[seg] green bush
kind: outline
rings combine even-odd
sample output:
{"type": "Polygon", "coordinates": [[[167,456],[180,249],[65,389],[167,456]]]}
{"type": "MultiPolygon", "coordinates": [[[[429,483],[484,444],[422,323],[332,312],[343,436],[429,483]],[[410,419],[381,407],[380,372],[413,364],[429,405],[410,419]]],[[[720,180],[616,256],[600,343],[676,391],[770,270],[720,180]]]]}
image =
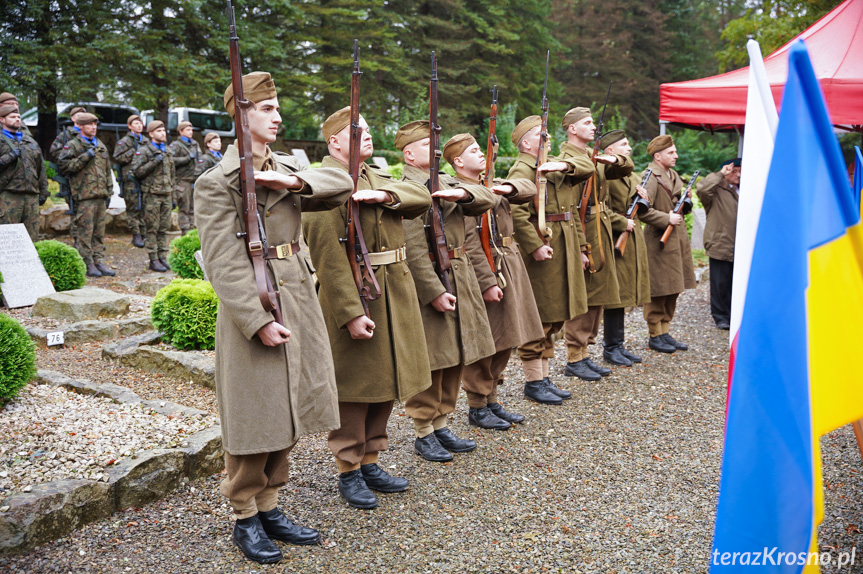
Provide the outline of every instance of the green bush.
{"type": "Polygon", "coordinates": [[[34,244],[39,257],[45,269],[53,284],[56,291],[64,291],[76,289],[83,287],[86,281],[86,266],[81,256],[75,248],[55,240],[43,240],[34,244]]]}
{"type": "Polygon", "coordinates": [[[4,314],[0,313],[0,347],[3,351],[0,355],[0,404],[17,396],[19,392],[36,374],[36,360],[35,345],[23,327],[15,320],[4,314]]]}
{"type": "Polygon", "coordinates": [[[203,279],[204,277],[202,270],[194,256],[195,252],[201,249],[201,245],[199,235],[197,229],[193,229],[185,235],[177,238],[172,241],[170,245],[170,249],[167,260],[170,267],[178,276],[188,279],[203,279]]]}
{"type": "Polygon", "coordinates": [[[218,299],[210,283],[199,279],[174,279],[171,283],[158,291],[151,306],[151,319],[155,328],[164,333],[164,339],[179,349],[214,349],[218,299]]]}

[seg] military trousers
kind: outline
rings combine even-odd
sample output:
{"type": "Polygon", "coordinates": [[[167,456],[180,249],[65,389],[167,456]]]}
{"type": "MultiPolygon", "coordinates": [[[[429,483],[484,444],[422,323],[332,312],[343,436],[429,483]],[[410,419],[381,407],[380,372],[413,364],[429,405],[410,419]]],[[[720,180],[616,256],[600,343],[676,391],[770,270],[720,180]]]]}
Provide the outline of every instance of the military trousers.
{"type": "Polygon", "coordinates": [[[178,208],[178,220],[181,231],[185,232],[195,227],[194,222],[194,181],[179,180],[175,183],[174,194],[174,199],[178,208]]]}
{"type": "Polygon", "coordinates": [[[512,348],[507,348],[481,360],[464,367],[462,385],[467,395],[469,408],[482,408],[489,404],[498,402],[497,397],[497,386],[503,383],[503,372],[507,365],[512,352],[512,348]]]}
{"type": "Polygon", "coordinates": [[[405,404],[405,413],[412,418],[417,437],[422,438],[434,431],[446,427],[446,416],[454,411],[458,396],[461,378],[464,365],[460,364],[455,366],[437,370],[431,372],[431,387],[409,398],[405,404]]]}
{"type": "Polygon", "coordinates": [[[144,198],[145,246],[151,261],[161,258],[167,258],[169,243],[166,235],[170,229],[172,202],[170,194],[160,195],[145,192],[144,198]]]}
{"type": "Polygon", "coordinates": [[[329,432],[328,445],[336,459],[339,474],[359,469],[362,464],[377,463],[379,452],[388,448],[387,424],[395,401],[372,403],[339,402],[340,428],[329,432]]]}
{"type": "Polygon", "coordinates": [[[644,305],[643,314],[648,326],[650,337],[655,337],[660,335],[669,333],[670,325],[674,315],[677,299],[680,294],[670,294],[672,295],[656,296],[651,298],[651,301],[644,305]]]}
{"type": "Polygon", "coordinates": [[[518,347],[519,358],[523,361],[530,361],[538,359],[550,359],[554,357],[554,341],[555,336],[563,326],[564,322],[556,322],[552,323],[543,323],[544,338],[527,343],[518,347]]]}
{"type": "Polygon", "coordinates": [[[39,199],[37,194],[9,192],[2,192],[0,195],[0,224],[10,224],[23,223],[31,239],[34,243],[38,241],[39,221],[39,207],[38,203],[39,199]]]}
{"type": "Polygon", "coordinates": [[[289,476],[289,455],[295,444],[279,451],[242,455],[233,455],[225,451],[225,464],[227,476],[220,484],[220,493],[229,499],[237,519],[249,518],[259,512],[266,512],[276,507],[278,499],[278,490],[287,483],[289,476]]]}
{"type": "Polygon", "coordinates": [[[717,325],[721,323],[730,324],[732,294],[733,274],[734,262],[725,261],[711,258],[709,259],[710,279],[710,296],[711,314],[714,320],[717,325]]]}
{"type": "Polygon", "coordinates": [[[141,209],[138,209],[138,196],[133,183],[127,182],[124,187],[124,198],[126,209],[126,216],[130,232],[134,235],[145,235],[146,229],[144,222],[143,196],[141,199],[141,209]]]}
{"type": "Polygon", "coordinates": [[[564,336],[567,348],[567,362],[577,362],[589,357],[588,345],[595,343],[603,313],[603,306],[589,306],[587,312],[579,316],[564,323],[564,336]]]}
{"type": "Polygon", "coordinates": [[[104,248],[103,241],[106,218],[106,209],[105,198],[94,198],[96,199],[76,200],[75,205],[75,246],[87,265],[101,263],[104,257],[104,248]]]}

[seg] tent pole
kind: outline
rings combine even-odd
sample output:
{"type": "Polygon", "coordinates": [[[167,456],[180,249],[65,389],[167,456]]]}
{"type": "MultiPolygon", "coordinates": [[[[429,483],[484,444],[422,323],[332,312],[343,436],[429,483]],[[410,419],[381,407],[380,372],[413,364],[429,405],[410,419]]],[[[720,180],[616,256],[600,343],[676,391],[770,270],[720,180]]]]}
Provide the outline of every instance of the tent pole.
{"type": "Polygon", "coordinates": [[[665,135],[666,133],[666,125],[669,123],[666,121],[659,120],[659,135],[665,135]]]}
{"type": "Polygon", "coordinates": [[[738,136],[738,157],[742,158],[744,142],[744,135],[742,131],[739,126],[735,126],[735,130],[738,136]]]}

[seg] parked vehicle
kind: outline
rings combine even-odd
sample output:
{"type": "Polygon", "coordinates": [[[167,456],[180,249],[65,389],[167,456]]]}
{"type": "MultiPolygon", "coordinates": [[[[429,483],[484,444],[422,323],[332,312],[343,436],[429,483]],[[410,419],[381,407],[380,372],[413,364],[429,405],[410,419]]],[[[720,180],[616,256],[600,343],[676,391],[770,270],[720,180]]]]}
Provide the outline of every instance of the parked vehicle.
{"type": "MultiPolygon", "coordinates": [[[[127,129],[126,119],[131,115],[140,113],[134,107],[122,104],[113,104],[102,102],[81,102],[77,103],[57,103],[58,125],[69,125],[69,112],[72,108],[80,106],[86,108],[88,112],[95,114],[99,119],[99,130],[114,132],[118,130],[125,133],[127,129]]],[[[22,114],[22,121],[30,128],[38,127],[38,108],[33,107],[22,114]]]]}
{"type": "MultiPolygon", "coordinates": [[[[215,132],[223,139],[234,139],[236,134],[234,123],[229,114],[218,111],[192,108],[181,107],[169,109],[167,131],[176,133],[177,125],[183,121],[189,121],[193,126],[197,136],[203,137],[210,132],[215,132]]],[[[141,114],[145,124],[156,118],[154,110],[144,110],[141,114]]]]}

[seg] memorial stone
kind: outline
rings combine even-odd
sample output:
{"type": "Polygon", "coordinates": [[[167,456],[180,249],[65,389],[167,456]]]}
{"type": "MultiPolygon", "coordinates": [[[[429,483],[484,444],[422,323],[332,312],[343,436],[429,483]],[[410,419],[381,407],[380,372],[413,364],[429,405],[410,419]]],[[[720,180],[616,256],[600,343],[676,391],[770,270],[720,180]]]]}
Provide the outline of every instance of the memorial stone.
{"type": "Polygon", "coordinates": [[[35,248],[24,225],[20,224],[0,224],[0,273],[4,279],[0,287],[3,303],[10,308],[24,307],[33,305],[40,296],[56,293],[54,287],[39,258],[35,248]]]}
{"type": "Polygon", "coordinates": [[[692,222],[691,245],[691,249],[704,249],[703,237],[706,224],[706,214],[704,208],[695,208],[692,212],[692,222]]]}
{"type": "Polygon", "coordinates": [[[384,157],[372,157],[372,161],[375,166],[383,170],[387,171],[389,167],[388,163],[384,157]]]}
{"type": "Polygon", "coordinates": [[[310,161],[306,153],[303,149],[292,149],[292,154],[297,160],[300,165],[304,167],[310,167],[310,161]]]}

